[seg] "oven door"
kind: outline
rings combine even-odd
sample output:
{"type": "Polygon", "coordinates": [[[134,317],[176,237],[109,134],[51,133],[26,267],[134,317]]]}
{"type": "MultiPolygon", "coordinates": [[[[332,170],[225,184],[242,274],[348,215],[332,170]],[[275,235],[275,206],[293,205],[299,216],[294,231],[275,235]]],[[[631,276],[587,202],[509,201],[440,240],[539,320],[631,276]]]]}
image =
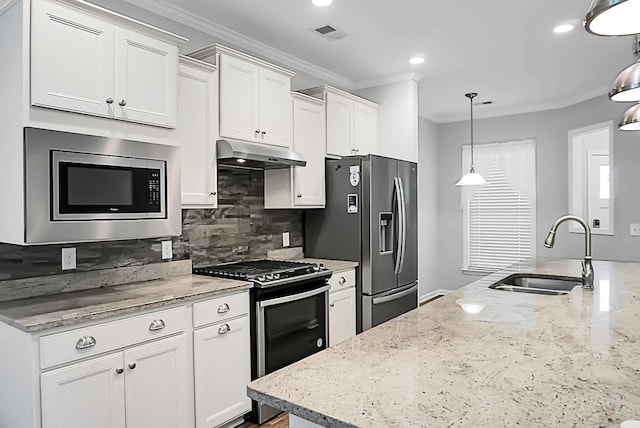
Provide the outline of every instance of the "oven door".
{"type": "Polygon", "coordinates": [[[328,341],[328,291],[330,287],[324,279],[320,281],[313,281],[304,288],[296,288],[295,292],[289,294],[268,296],[256,302],[257,310],[256,324],[257,342],[257,377],[261,377],[302,359],[326,348],[328,341]]]}

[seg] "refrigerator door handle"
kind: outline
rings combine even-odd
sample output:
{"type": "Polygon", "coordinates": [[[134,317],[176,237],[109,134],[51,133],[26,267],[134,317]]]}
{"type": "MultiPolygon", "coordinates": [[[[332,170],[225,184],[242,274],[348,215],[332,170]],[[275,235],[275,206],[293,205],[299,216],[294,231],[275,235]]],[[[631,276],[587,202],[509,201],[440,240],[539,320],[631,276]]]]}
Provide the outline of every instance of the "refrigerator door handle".
{"type": "Polygon", "coordinates": [[[408,295],[415,292],[417,284],[415,284],[404,290],[397,293],[379,297],[374,297],[372,300],[372,304],[375,305],[380,304],[387,303],[391,301],[399,299],[408,295]]]}
{"type": "Polygon", "coordinates": [[[397,248],[397,253],[393,255],[395,256],[395,261],[394,272],[396,275],[399,274],[401,267],[401,257],[402,251],[401,244],[404,238],[403,235],[403,231],[402,216],[403,208],[401,198],[400,182],[398,177],[394,177],[394,188],[396,207],[396,214],[398,218],[398,233],[396,239],[397,244],[394,249],[397,248]]]}
{"type": "Polygon", "coordinates": [[[401,205],[402,208],[400,220],[401,221],[402,241],[399,242],[399,249],[400,247],[399,256],[400,261],[399,266],[398,273],[402,272],[404,266],[406,247],[406,242],[407,234],[406,227],[407,223],[406,214],[406,203],[402,178],[398,177],[401,205]]]}

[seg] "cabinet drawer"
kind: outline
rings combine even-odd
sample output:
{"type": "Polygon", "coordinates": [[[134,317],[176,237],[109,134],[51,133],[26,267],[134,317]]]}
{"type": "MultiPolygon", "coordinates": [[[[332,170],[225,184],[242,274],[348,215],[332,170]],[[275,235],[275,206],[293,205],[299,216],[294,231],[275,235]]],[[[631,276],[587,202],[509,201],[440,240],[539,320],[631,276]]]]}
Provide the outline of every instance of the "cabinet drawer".
{"type": "Polygon", "coordinates": [[[347,288],[355,286],[356,281],[355,276],[355,269],[339,272],[334,272],[329,281],[330,286],[331,284],[330,292],[347,288]]]}
{"type": "Polygon", "coordinates": [[[248,313],[249,309],[249,297],[248,292],[242,292],[228,295],[197,303],[193,307],[193,319],[194,327],[198,327],[204,325],[218,322],[248,313]]]}
{"type": "Polygon", "coordinates": [[[166,336],[183,331],[185,327],[186,310],[185,306],[169,309],[76,329],[46,336],[40,337],[40,349],[41,367],[44,368],[109,351],[153,339],[166,336]]]}

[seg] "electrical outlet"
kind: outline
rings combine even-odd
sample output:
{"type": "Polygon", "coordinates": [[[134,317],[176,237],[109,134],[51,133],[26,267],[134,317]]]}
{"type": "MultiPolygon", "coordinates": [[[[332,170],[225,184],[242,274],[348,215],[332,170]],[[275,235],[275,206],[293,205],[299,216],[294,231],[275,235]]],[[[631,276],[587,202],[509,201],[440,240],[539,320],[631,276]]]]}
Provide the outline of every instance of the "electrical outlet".
{"type": "Polygon", "coordinates": [[[640,236],[640,224],[636,223],[631,223],[630,226],[630,236],[640,236]]]}
{"type": "Polygon", "coordinates": [[[283,246],[284,247],[289,247],[290,245],[290,236],[289,232],[283,232],[282,236],[283,246]]]}
{"type": "Polygon", "coordinates": [[[62,248],[61,266],[62,270],[69,270],[76,269],[76,248],[62,248]]]}
{"type": "Polygon", "coordinates": [[[172,243],[171,239],[166,241],[162,241],[162,259],[164,260],[173,258],[172,249],[172,243]]]}

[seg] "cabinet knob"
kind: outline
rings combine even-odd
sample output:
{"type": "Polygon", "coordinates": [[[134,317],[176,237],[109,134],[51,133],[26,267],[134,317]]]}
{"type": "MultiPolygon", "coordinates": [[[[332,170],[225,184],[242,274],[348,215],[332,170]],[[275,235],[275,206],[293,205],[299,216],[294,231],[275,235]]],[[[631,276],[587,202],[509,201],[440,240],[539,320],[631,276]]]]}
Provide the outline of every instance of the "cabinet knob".
{"type": "Polygon", "coordinates": [[[223,324],[225,325],[220,326],[218,332],[220,335],[225,334],[231,331],[231,329],[229,325],[227,324],[223,324]]]}
{"type": "Polygon", "coordinates": [[[122,374],[124,371],[124,369],[122,368],[118,368],[115,370],[117,374],[122,374]]]}
{"type": "Polygon", "coordinates": [[[150,331],[157,331],[162,329],[165,328],[165,324],[163,320],[161,319],[157,319],[155,320],[154,320],[150,323],[149,328],[150,331]]]}
{"type": "Polygon", "coordinates": [[[218,306],[217,312],[220,314],[226,313],[230,311],[230,306],[226,303],[224,303],[218,306]]]}
{"type": "Polygon", "coordinates": [[[131,363],[128,365],[129,369],[131,369],[132,370],[136,368],[136,363],[131,363]]]}
{"type": "Polygon", "coordinates": [[[211,192],[210,191],[210,195],[215,196],[217,195],[217,192],[215,191],[211,192]]]}
{"type": "Polygon", "coordinates": [[[256,138],[261,131],[260,130],[260,129],[256,129],[254,132],[256,136],[256,138]]]}
{"type": "Polygon", "coordinates": [[[301,194],[297,194],[297,198],[302,198],[303,195],[301,194]]]}
{"type": "Polygon", "coordinates": [[[264,136],[268,133],[266,131],[262,131],[261,134],[262,138],[264,138],[264,136]]]}
{"type": "Polygon", "coordinates": [[[112,97],[110,97],[106,99],[106,103],[108,104],[112,104],[114,101],[112,97]]]}
{"type": "Polygon", "coordinates": [[[346,278],[344,277],[340,277],[339,282],[339,284],[344,284],[346,282],[346,278]]]}
{"type": "Polygon", "coordinates": [[[77,340],[75,347],[79,350],[86,349],[87,349],[92,347],[96,345],[96,339],[92,336],[84,336],[77,340]]]}
{"type": "Polygon", "coordinates": [[[119,103],[119,105],[123,107],[126,106],[126,100],[122,99],[119,103]]]}
{"type": "Polygon", "coordinates": [[[335,303],[330,303],[329,305],[332,309],[335,305],[335,303]]]}

